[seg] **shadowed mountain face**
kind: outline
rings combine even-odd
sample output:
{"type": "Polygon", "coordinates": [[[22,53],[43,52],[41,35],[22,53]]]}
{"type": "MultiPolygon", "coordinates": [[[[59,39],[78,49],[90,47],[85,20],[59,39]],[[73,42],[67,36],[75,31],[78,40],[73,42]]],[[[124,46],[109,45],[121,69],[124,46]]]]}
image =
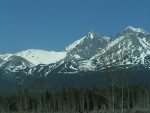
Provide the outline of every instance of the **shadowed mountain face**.
{"type": "Polygon", "coordinates": [[[6,61],[3,61],[2,66],[1,64],[1,69],[6,70],[12,72],[18,72],[20,70],[24,70],[24,69],[33,67],[33,64],[27,60],[21,57],[17,56],[13,55],[15,56],[8,57],[10,58],[6,61]]]}
{"type": "MultiPolygon", "coordinates": [[[[132,75],[138,75],[130,78],[140,78],[140,77],[144,80],[147,76],[150,71],[150,34],[142,29],[140,28],[134,28],[130,26],[125,29],[116,35],[113,39],[109,37],[101,35],[94,31],[90,31],[87,35],[80,39],[74,42],[67,47],[66,47],[64,51],[60,52],[56,52],[52,51],[50,52],[42,50],[33,50],[33,49],[20,52],[16,54],[4,54],[0,55],[0,78],[1,82],[5,87],[7,86],[5,81],[16,84],[17,81],[23,79],[27,86],[33,86],[32,88],[34,89],[38,83],[40,81],[44,79],[46,86],[44,87],[49,87],[46,85],[51,85],[55,87],[57,81],[61,81],[61,85],[65,83],[65,86],[79,86],[78,83],[84,86],[91,86],[98,85],[98,83],[105,83],[97,81],[98,77],[104,77],[104,72],[108,73],[107,71],[111,72],[111,74],[116,72],[119,74],[119,70],[128,71],[134,71],[132,75]],[[92,83],[89,84],[92,78],[94,76],[92,83]],[[145,75],[140,76],[143,72],[145,75]]],[[[141,79],[137,80],[138,81],[141,79]]]]}

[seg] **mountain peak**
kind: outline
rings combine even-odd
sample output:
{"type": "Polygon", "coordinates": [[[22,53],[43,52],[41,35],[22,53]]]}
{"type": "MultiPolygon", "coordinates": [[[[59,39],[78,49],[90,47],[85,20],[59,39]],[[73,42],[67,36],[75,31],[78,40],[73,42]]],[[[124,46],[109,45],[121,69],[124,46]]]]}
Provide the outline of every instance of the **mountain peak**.
{"type": "Polygon", "coordinates": [[[94,30],[90,30],[89,34],[88,32],[88,37],[90,37],[92,39],[96,36],[100,35],[94,30]]]}
{"type": "Polygon", "coordinates": [[[95,34],[97,32],[94,30],[90,30],[88,34],[95,34]]]}
{"type": "Polygon", "coordinates": [[[138,33],[148,34],[150,34],[141,28],[135,28],[131,26],[127,26],[129,27],[125,28],[125,31],[130,31],[138,33]]]}

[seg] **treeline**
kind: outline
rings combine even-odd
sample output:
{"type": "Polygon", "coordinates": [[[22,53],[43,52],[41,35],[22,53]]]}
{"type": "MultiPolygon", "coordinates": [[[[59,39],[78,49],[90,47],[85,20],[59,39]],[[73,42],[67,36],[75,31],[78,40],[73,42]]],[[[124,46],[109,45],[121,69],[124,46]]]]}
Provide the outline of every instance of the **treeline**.
{"type": "Polygon", "coordinates": [[[29,93],[27,89],[23,87],[18,87],[16,94],[4,96],[0,96],[0,113],[11,113],[9,112],[18,113],[25,113],[23,112],[32,113],[83,113],[103,113],[104,110],[107,113],[106,111],[112,112],[120,110],[119,111],[119,113],[123,113],[134,109],[135,110],[147,110],[147,112],[150,108],[150,89],[139,85],[140,86],[127,86],[122,88],[118,87],[113,88],[110,86],[111,87],[97,88],[70,88],[54,91],[53,92],[46,90],[48,91],[40,91],[35,93],[31,92],[29,93]]]}

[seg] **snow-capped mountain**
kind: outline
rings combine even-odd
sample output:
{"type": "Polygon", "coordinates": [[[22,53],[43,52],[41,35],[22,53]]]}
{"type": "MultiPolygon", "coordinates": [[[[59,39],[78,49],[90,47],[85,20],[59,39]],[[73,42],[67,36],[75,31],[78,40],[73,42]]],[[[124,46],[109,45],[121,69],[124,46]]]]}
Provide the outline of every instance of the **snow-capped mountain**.
{"type": "Polygon", "coordinates": [[[35,67],[40,64],[42,64],[46,65],[58,62],[66,57],[67,52],[64,51],[60,52],[48,51],[42,50],[30,49],[28,50],[22,51],[15,54],[4,54],[0,55],[0,70],[4,71],[4,70],[8,72],[8,71],[11,72],[18,72],[19,70],[21,71],[26,69],[27,72],[25,73],[31,74],[31,72],[30,71],[35,67]]]}
{"type": "Polygon", "coordinates": [[[60,52],[48,51],[31,49],[16,53],[17,54],[6,54],[0,55],[0,71],[4,71],[6,70],[14,73],[20,71],[18,70],[22,71],[27,75],[33,75],[46,76],[58,73],[65,73],[70,74],[83,72],[90,71],[98,71],[102,70],[104,66],[109,67],[107,66],[111,66],[142,65],[147,66],[149,69],[150,65],[150,34],[142,29],[140,28],[134,28],[130,26],[121,31],[119,34],[117,34],[115,38],[111,38],[106,36],[103,36],[94,31],[90,31],[87,35],[80,39],[74,42],[67,47],[66,47],[64,51],[60,52]]]}
{"type": "Polygon", "coordinates": [[[99,86],[99,84],[105,85],[105,78],[108,79],[105,75],[109,74],[121,75],[122,71],[130,78],[127,78],[133,82],[138,81],[141,83],[148,81],[145,83],[149,84],[150,62],[150,34],[144,30],[140,28],[134,28],[129,26],[116,35],[114,38],[108,38],[110,37],[100,35],[94,31],[90,31],[87,35],[80,39],[74,42],[67,47],[66,47],[64,51],[60,52],[48,51],[31,49],[16,53],[17,54],[0,54],[0,91],[6,88],[6,89],[10,90],[10,84],[15,91],[18,83],[23,81],[25,87],[32,90],[36,90],[39,89],[39,84],[46,89],[52,89],[68,87],[72,86],[73,87],[84,87],[99,86]],[[130,76],[131,74],[136,76],[130,76]]]}
{"type": "Polygon", "coordinates": [[[65,50],[68,52],[67,57],[65,59],[68,61],[79,60],[84,59],[88,59],[90,58],[98,52],[104,48],[108,45],[108,42],[109,44],[111,40],[110,37],[104,36],[103,36],[92,30],[93,31],[90,31],[87,35],[80,39],[74,42],[67,47],[66,48],[65,50]]]}
{"type": "Polygon", "coordinates": [[[116,66],[134,64],[138,65],[139,64],[144,64],[149,61],[146,60],[150,60],[150,59],[146,59],[150,54],[150,34],[142,29],[140,28],[134,28],[130,26],[129,26],[116,36],[115,40],[108,44],[109,45],[94,56],[90,59],[98,64],[97,65],[101,66],[99,67],[106,65],[112,65],[116,66]]]}
{"type": "Polygon", "coordinates": [[[138,81],[145,84],[145,82],[149,84],[150,62],[150,34],[144,30],[140,28],[134,28],[130,26],[122,31],[113,38],[108,38],[110,37],[100,35],[94,31],[90,31],[87,35],[80,39],[74,42],[67,47],[66,47],[64,51],[59,52],[39,50],[32,49],[19,52],[15,54],[0,54],[0,84],[1,88],[0,89],[3,93],[5,88],[7,93],[10,89],[10,85],[16,90],[20,81],[23,82],[25,87],[32,90],[39,90],[39,86],[46,89],[54,89],[68,87],[81,87],[85,86],[86,87],[99,86],[99,84],[105,85],[106,84],[104,79],[107,79],[106,75],[110,74],[111,71],[111,75],[120,76],[120,74],[124,73],[130,78],[126,78],[138,84],[138,81]]]}
{"type": "Polygon", "coordinates": [[[33,66],[35,66],[39,64],[48,64],[55,63],[65,58],[67,53],[67,52],[64,51],[60,52],[50,51],[40,50],[34,49],[30,49],[28,50],[22,51],[15,54],[4,54],[0,55],[0,58],[3,62],[4,60],[3,64],[4,63],[7,61],[11,60],[11,58],[9,57],[15,56],[19,56],[27,60],[33,64],[33,66]]]}
{"type": "Polygon", "coordinates": [[[34,64],[33,64],[27,60],[19,56],[11,55],[13,56],[11,56],[6,60],[8,61],[4,61],[0,67],[0,74],[3,75],[16,75],[16,74],[21,72],[23,75],[27,75],[26,74],[30,68],[34,66],[34,64]]]}

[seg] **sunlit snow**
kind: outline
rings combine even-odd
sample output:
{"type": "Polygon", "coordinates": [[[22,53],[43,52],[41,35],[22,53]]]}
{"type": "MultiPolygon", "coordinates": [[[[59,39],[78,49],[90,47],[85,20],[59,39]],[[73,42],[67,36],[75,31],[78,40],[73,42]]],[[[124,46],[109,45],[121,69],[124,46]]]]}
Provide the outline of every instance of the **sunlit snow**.
{"type": "Polygon", "coordinates": [[[50,51],[40,50],[32,49],[28,49],[30,50],[23,51],[16,54],[17,55],[22,57],[26,59],[32,63],[36,65],[41,64],[47,64],[56,63],[56,62],[61,60],[61,59],[65,58],[67,53],[65,51],[61,52],[50,51]]]}
{"type": "Polygon", "coordinates": [[[86,36],[76,41],[71,44],[64,50],[69,51],[70,51],[78,45],[82,43],[82,42],[86,37],[86,36]]]}

